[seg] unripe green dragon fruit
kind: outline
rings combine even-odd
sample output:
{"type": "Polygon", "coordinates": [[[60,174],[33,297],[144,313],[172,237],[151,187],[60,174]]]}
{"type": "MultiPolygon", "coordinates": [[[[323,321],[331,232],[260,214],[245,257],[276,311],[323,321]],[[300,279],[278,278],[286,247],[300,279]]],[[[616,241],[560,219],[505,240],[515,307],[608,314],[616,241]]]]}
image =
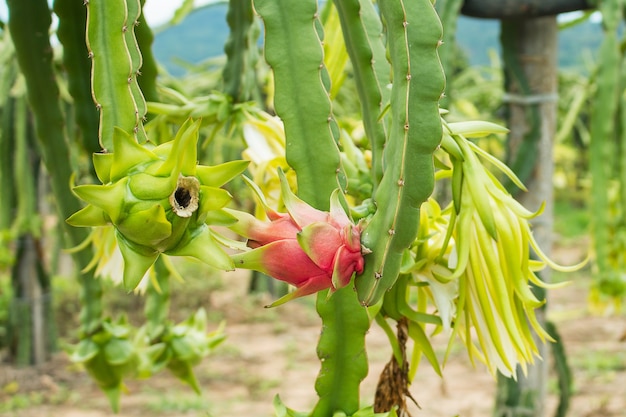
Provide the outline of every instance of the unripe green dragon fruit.
{"type": "Polygon", "coordinates": [[[94,153],[93,162],[101,185],[80,185],[73,188],[74,193],[89,205],[66,219],[69,224],[82,227],[115,226],[118,244],[124,260],[124,286],[129,290],[134,289],[161,253],[174,256],[192,256],[218,269],[234,270],[233,262],[216,241],[214,233],[208,225],[228,225],[236,222],[235,217],[223,210],[232,198],[227,191],[219,187],[244,171],[248,161],[233,161],[215,166],[197,165],[197,148],[199,121],[188,120],[180,128],[174,140],[155,146],[149,143],[139,145],[132,136],[120,129],[115,130],[113,139],[114,153],[94,153]]]}

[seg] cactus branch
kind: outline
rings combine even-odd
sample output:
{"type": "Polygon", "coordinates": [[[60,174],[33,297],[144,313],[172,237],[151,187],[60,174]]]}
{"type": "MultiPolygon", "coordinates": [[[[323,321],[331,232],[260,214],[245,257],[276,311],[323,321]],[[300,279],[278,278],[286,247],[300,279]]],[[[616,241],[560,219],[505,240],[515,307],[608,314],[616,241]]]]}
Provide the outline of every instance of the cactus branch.
{"type": "MultiPolygon", "coordinates": [[[[36,134],[41,155],[51,180],[52,187],[60,218],[66,218],[81,208],[79,202],[71,193],[68,187],[72,173],[68,146],[64,131],[64,120],[59,101],[59,90],[56,83],[52,63],[52,48],[47,35],[51,22],[51,17],[47,2],[43,0],[12,0],[7,2],[10,13],[9,27],[14,41],[18,62],[26,80],[27,95],[35,120],[36,134]]],[[[99,282],[93,279],[91,272],[81,275],[83,308],[81,319],[83,331],[88,332],[97,327],[100,320],[101,306],[99,302],[101,291],[99,282]]],[[[87,238],[86,230],[71,227],[64,223],[65,241],[67,247],[74,247],[87,238]]],[[[90,254],[85,251],[81,251],[73,255],[80,269],[89,264],[90,254]]]]}
{"type": "Polygon", "coordinates": [[[382,15],[386,22],[390,57],[393,74],[393,85],[391,93],[391,126],[383,160],[384,170],[383,178],[374,196],[378,209],[366,227],[362,236],[362,244],[373,252],[366,256],[365,272],[355,280],[359,298],[366,306],[376,303],[397,279],[403,251],[411,245],[417,234],[420,206],[433,191],[434,179],[433,152],[441,141],[442,131],[438,103],[444,88],[445,79],[437,53],[437,49],[441,43],[442,30],[440,21],[430,0],[407,1],[380,1],[382,15]]]}
{"type": "MultiPolygon", "coordinates": [[[[298,181],[298,193],[301,198],[318,209],[328,211],[330,196],[338,186],[338,174],[341,175],[340,158],[337,144],[338,128],[333,116],[329,94],[328,75],[324,69],[321,26],[318,17],[317,2],[313,0],[294,1],[288,0],[256,0],[254,4],[265,24],[265,55],[275,74],[275,108],[285,125],[287,162],[296,170],[298,181]]],[[[326,290],[318,294],[317,309],[323,321],[323,329],[318,346],[318,354],[323,367],[315,384],[319,399],[312,416],[328,417],[338,411],[351,415],[359,409],[359,384],[367,372],[367,360],[365,354],[365,334],[369,326],[367,311],[359,305],[354,292],[349,285],[329,296],[326,290]]]]}

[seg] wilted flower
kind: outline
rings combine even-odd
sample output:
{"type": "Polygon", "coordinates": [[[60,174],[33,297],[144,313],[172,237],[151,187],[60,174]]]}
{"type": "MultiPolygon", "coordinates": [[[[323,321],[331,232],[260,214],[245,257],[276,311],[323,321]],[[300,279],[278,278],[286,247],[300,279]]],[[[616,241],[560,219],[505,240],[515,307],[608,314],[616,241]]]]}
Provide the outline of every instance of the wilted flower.
{"type": "Polygon", "coordinates": [[[363,271],[364,263],[360,241],[360,227],[352,223],[340,204],[337,190],[331,197],[330,212],[317,210],[301,200],[291,192],[285,178],[281,173],[281,191],[287,213],[279,213],[268,207],[258,187],[248,180],[264,207],[269,221],[262,221],[249,214],[236,211],[229,211],[239,221],[229,228],[248,239],[248,245],[252,250],[233,255],[235,267],[256,270],[296,286],[296,290],[273,303],[272,307],[298,297],[314,293],[329,288],[333,291],[348,285],[353,274],[363,271]]]}

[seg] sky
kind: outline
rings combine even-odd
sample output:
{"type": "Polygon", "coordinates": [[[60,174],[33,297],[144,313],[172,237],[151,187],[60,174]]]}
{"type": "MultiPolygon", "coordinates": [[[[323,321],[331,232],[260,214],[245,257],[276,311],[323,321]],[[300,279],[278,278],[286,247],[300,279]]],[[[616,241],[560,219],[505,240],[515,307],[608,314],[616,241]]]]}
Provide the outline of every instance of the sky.
{"type": "MultiPolygon", "coordinates": [[[[183,0],[146,0],[144,7],[144,14],[146,20],[150,26],[154,27],[169,21],[178,7],[182,4],[183,0]]],[[[216,1],[214,0],[194,0],[194,6],[197,7],[205,5],[216,1]]]]}
{"type": "MultiPolygon", "coordinates": [[[[146,0],[144,8],[144,13],[146,20],[151,27],[156,27],[170,20],[173,15],[183,2],[183,0],[146,0]]],[[[559,15],[558,17],[559,21],[567,21],[579,16],[583,12],[572,12],[559,15]]],[[[6,22],[8,13],[5,1],[0,0],[0,19],[6,22]]],[[[197,7],[216,2],[220,0],[194,0],[194,6],[197,7]]],[[[591,21],[598,22],[602,19],[600,13],[593,13],[591,21]]],[[[53,0],[48,0],[50,4],[53,0]]]]}
{"type": "MultiPolygon", "coordinates": [[[[146,0],[144,11],[145,17],[150,26],[155,27],[168,21],[173,15],[175,11],[183,2],[183,0],[146,0]]],[[[5,1],[0,0],[0,19],[6,22],[8,14],[6,3],[5,1]]],[[[197,7],[216,1],[214,0],[195,0],[193,4],[197,7]]],[[[49,0],[49,4],[53,2],[49,0]]]]}

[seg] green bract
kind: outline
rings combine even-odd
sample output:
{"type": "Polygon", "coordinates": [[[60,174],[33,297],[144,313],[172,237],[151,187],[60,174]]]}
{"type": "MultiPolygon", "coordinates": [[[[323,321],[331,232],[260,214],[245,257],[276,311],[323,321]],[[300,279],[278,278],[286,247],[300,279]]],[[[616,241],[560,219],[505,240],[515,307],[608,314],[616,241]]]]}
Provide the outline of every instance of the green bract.
{"type": "Polygon", "coordinates": [[[212,352],[215,347],[225,340],[224,322],[214,331],[207,333],[207,318],[205,310],[201,308],[180,324],[166,323],[159,333],[155,335],[149,335],[148,329],[144,326],[137,337],[144,343],[143,347],[146,354],[141,357],[142,362],[139,367],[140,377],[147,377],[166,367],[178,378],[192,387],[199,395],[201,391],[192,368],[212,352]]]}
{"type": "Polygon", "coordinates": [[[82,363],[85,368],[94,379],[98,385],[106,394],[115,413],[119,410],[119,399],[123,384],[123,378],[136,372],[139,357],[133,343],[130,339],[129,328],[126,319],[122,317],[116,321],[104,320],[100,329],[89,337],[83,339],[76,345],[71,348],[70,359],[76,363],[82,363]]]}
{"type": "Polygon", "coordinates": [[[236,220],[221,209],[232,199],[229,193],[219,187],[243,171],[248,163],[244,161],[233,161],[212,167],[197,165],[197,148],[199,121],[188,120],[181,127],[174,140],[155,147],[149,143],[139,145],[132,136],[120,129],[115,129],[113,139],[115,152],[94,154],[94,166],[102,185],[82,185],[74,187],[75,194],[89,204],[66,220],[70,225],[84,227],[113,225],[116,230],[117,241],[124,260],[124,284],[127,289],[134,289],[161,253],[171,255],[192,256],[218,269],[231,270],[235,268],[230,258],[217,243],[208,224],[226,225],[236,220]]]}

